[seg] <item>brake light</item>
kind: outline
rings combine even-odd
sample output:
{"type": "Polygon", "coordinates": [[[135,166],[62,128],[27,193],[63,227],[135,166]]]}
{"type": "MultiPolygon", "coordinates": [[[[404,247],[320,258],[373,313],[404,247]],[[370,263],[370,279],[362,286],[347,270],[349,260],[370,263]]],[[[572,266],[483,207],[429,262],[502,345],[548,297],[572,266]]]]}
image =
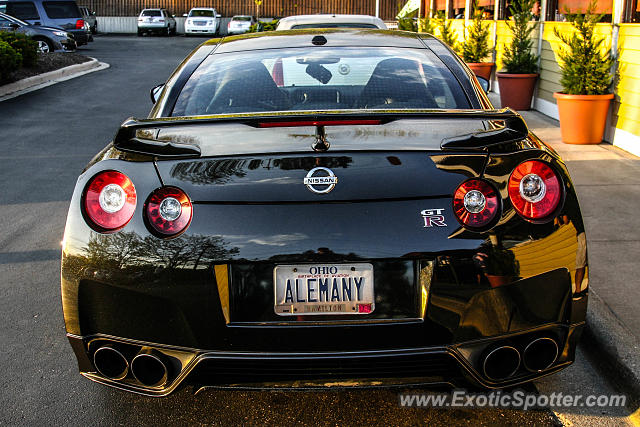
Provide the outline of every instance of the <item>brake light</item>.
{"type": "Polygon", "coordinates": [[[272,72],[272,77],[274,81],[278,87],[282,87],[284,86],[283,65],[282,58],[278,58],[275,63],[272,72]]]}
{"type": "Polygon", "coordinates": [[[265,122],[258,123],[258,127],[262,128],[285,127],[321,126],[367,125],[379,125],[382,121],[375,119],[359,119],[355,120],[324,120],[302,121],[287,121],[265,122]]]}
{"type": "Polygon", "coordinates": [[[547,163],[536,160],[526,161],[517,166],[511,174],[508,185],[509,198],[519,215],[528,220],[538,220],[543,219],[554,213],[558,206],[562,197],[562,191],[560,181],[557,175],[554,171],[547,163]]]}
{"type": "Polygon", "coordinates": [[[456,216],[462,225],[471,228],[482,228],[490,224],[497,216],[500,204],[497,191],[491,185],[484,181],[479,179],[471,179],[461,184],[455,191],[453,201],[453,205],[456,216]]]}
{"type": "Polygon", "coordinates": [[[83,29],[85,25],[85,21],[83,19],[79,19],[76,21],[75,28],[76,29],[83,29]]]}
{"type": "Polygon", "coordinates": [[[136,205],[136,193],[135,188],[131,180],[125,175],[116,171],[106,171],[100,173],[91,179],[86,188],[83,198],[83,206],[90,226],[100,232],[111,232],[122,228],[129,222],[133,215],[136,205]]]}
{"type": "Polygon", "coordinates": [[[152,230],[164,237],[173,236],[183,232],[188,226],[192,217],[192,204],[185,192],[175,187],[163,187],[154,191],[149,197],[145,205],[145,212],[147,221],[152,230]]]}
{"type": "Polygon", "coordinates": [[[165,20],[161,18],[162,19],[159,19],[156,21],[162,23],[165,22],[165,20]]]}

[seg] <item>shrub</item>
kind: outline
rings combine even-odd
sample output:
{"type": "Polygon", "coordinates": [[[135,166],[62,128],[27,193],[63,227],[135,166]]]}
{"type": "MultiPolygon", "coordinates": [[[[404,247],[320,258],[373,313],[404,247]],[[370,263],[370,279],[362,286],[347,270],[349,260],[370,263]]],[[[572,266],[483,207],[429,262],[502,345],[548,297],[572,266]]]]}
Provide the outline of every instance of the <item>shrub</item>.
{"type": "Polygon", "coordinates": [[[572,22],[574,31],[570,34],[563,33],[554,28],[554,33],[564,45],[558,52],[559,61],[561,70],[561,78],[560,82],[563,87],[565,94],[578,95],[600,95],[608,93],[612,80],[611,68],[613,60],[603,38],[594,34],[596,23],[600,21],[602,16],[593,13],[597,3],[593,0],[587,10],[586,14],[566,14],[568,20],[572,22]]]}
{"type": "Polygon", "coordinates": [[[418,25],[417,21],[413,18],[405,18],[407,17],[398,19],[398,30],[414,32],[418,32],[418,25]]]}
{"type": "Polygon", "coordinates": [[[518,0],[510,8],[513,20],[506,23],[510,31],[513,38],[510,45],[506,46],[503,58],[503,63],[507,73],[520,74],[530,74],[537,73],[538,69],[538,56],[532,53],[533,41],[531,35],[537,26],[537,22],[532,25],[529,23],[533,20],[533,16],[532,10],[537,0],[518,0]]]}
{"type": "Polygon", "coordinates": [[[22,61],[21,65],[25,67],[32,67],[36,65],[38,56],[37,47],[37,43],[29,37],[23,34],[12,32],[0,32],[0,40],[7,43],[22,56],[22,61]]]}
{"type": "Polygon", "coordinates": [[[490,34],[488,26],[483,22],[482,11],[478,8],[476,0],[473,6],[473,19],[472,24],[469,29],[462,47],[462,55],[465,62],[470,63],[480,63],[490,54],[491,50],[489,46],[489,38],[490,34]]]}
{"type": "Polygon", "coordinates": [[[419,18],[418,23],[418,31],[422,33],[425,33],[434,34],[436,29],[432,22],[431,18],[427,17],[423,17],[425,18],[419,18]]]}
{"type": "Polygon", "coordinates": [[[257,32],[274,31],[279,21],[278,19],[274,19],[273,21],[267,22],[258,21],[256,24],[251,25],[251,26],[248,32],[251,33],[257,32]]]}
{"type": "Polygon", "coordinates": [[[447,20],[443,11],[440,11],[435,19],[436,24],[439,31],[439,35],[441,40],[452,48],[455,52],[459,53],[459,46],[457,42],[457,36],[455,30],[451,29],[452,24],[451,20],[447,20]]]}
{"type": "Polygon", "coordinates": [[[18,52],[7,43],[1,40],[0,41],[0,81],[4,82],[4,81],[8,80],[10,74],[15,71],[19,69],[22,62],[22,55],[18,52]]]}

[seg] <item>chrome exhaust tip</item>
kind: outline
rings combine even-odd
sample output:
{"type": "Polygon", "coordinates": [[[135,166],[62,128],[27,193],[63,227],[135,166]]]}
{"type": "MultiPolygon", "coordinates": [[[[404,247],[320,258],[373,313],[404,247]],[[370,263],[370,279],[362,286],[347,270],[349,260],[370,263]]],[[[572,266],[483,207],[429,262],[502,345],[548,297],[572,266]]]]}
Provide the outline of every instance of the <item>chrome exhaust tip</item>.
{"type": "Polygon", "coordinates": [[[496,348],[491,351],[485,356],[483,364],[483,371],[485,376],[489,379],[494,381],[498,381],[506,379],[514,375],[519,368],[521,359],[519,351],[515,347],[505,345],[496,348]]]}
{"type": "Polygon", "coordinates": [[[559,352],[558,345],[554,339],[547,337],[541,337],[530,342],[525,348],[523,354],[523,364],[526,369],[531,372],[541,372],[551,367],[557,359],[559,352]]]}
{"type": "Polygon", "coordinates": [[[110,346],[103,346],[96,350],[93,356],[94,365],[99,373],[100,374],[105,377],[114,380],[122,380],[127,376],[129,369],[129,364],[125,356],[121,352],[110,346]]]}
{"type": "Polygon", "coordinates": [[[168,380],[168,367],[159,355],[152,351],[143,351],[134,357],[131,363],[131,370],[137,381],[146,386],[153,387],[160,387],[165,385],[168,380]]]}

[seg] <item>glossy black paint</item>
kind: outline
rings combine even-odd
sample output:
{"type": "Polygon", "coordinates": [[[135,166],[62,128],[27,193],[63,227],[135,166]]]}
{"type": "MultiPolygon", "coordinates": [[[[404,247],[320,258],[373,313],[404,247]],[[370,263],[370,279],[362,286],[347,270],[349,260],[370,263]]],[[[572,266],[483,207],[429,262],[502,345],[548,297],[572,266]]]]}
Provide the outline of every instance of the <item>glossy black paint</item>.
{"type": "MultiPolygon", "coordinates": [[[[184,383],[228,385],[239,382],[256,385],[246,377],[261,378],[273,388],[295,378],[295,372],[309,381],[356,378],[359,385],[373,385],[352,369],[365,357],[377,368],[369,371],[381,384],[456,383],[464,378],[486,387],[504,387],[551,373],[571,363],[586,313],[587,290],[583,285],[588,267],[575,268],[580,234],[585,232],[574,188],[563,161],[532,134],[520,141],[507,141],[484,150],[440,149],[441,139],[491,127],[482,120],[426,121],[420,118],[399,120],[379,125],[327,128],[332,147],[325,153],[314,152],[308,143],[313,127],[262,129],[240,123],[168,126],[155,135],[156,140],[179,140],[200,148],[200,158],[162,158],[122,151],[111,145],[96,156],[79,178],[70,205],[63,245],[62,296],[66,327],[82,373],[91,379],[113,386],[152,395],[165,395],[184,383]],[[365,315],[279,317],[273,310],[273,268],[280,264],[340,263],[354,261],[370,262],[375,268],[376,311],[365,315]],[[136,188],[138,203],[132,220],[119,232],[104,235],[91,229],[82,216],[81,197],[88,180],[103,170],[117,170],[129,176],[136,188]],[[544,160],[560,175],[565,196],[553,217],[535,224],[518,217],[509,200],[506,186],[512,170],[524,160],[544,160]],[[494,346],[506,343],[520,348],[538,336],[551,336],[563,351],[551,369],[535,375],[520,369],[515,376],[500,382],[488,380],[480,370],[483,355],[494,346]],[[91,360],[94,350],[108,342],[132,357],[139,351],[157,351],[167,362],[171,373],[167,386],[144,388],[130,376],[119,382],[100,377],[91,360]],[[176,238],[159,238],[149,232],[143,216],[143,202],[150,193],[162,185],[182,188],[193,201],[193,219],[188,229],[176,238]],[[453,213],[452,196],[459,184],[470,178],[484,178],[500,192],[502,210],[496,223],[488,230],[473,231],[462,228],[453,213]],[[333,192],[321,195],[310,192],[302,182],[308,171],[317,166],[330,167],[340,179],[333,192]],[[478,259],[484,256],[508,265],[499,284],[478,259]],[[442,208],[446,227],[426,227],[421,210],[442,208]],[[408,367],[418,359],[426,368],[413,374],[408,367]],[[393,359],[399,368],[388,372],[379,369],[393,359]],[[277,375],[281,362],[298,369],[277,375]],[[547,254],[554,247],[566,248],[556,257],[547,254]],[[344,360],[337,375],[335,361],[344,360]],[[218,372],[227,372],[223,382],[218,372]]],[[[297,32],[271,38],[248,36],[204,45],[173,74],[151,116],[162,114],[193,63],[203,59],[202,49],[246,49],[249,43],[306,43],[311,36],[297,32]]],[[[347,43],[355,37],[377,43],[422,44],[414,35],[388,36],[378,32],[357,34],[326,34],[329,43],[347,43]]],[[[474,102],[485,106],[484,93],[474,102]]],[[[467,84],[477,91],[477,84],[469,78],[467,84]]]]}

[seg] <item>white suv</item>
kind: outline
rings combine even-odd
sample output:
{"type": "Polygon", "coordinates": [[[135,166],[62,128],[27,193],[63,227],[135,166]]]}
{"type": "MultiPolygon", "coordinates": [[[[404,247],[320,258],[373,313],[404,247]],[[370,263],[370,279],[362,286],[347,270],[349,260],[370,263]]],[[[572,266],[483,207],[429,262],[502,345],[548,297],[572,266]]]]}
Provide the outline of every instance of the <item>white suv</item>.
{"type": "Polygon", "coordinates": [[[137,24],[138,28],[137,32],[138,36],[142,36],[145,32],[154,33],[158,33],[166,35],[174,35],[176,32],[176,21],[173,15],[165,9],[143,9],[139,16],[137,24]]]}
{"type": "Polygon", "coordinates": [[[188,14],[182,15],[186,18],[185,23],[185,35],[204,34],[209,34],[216,35],[219,31],[219,26],[221,15],[217,13],[216,9],[212,8],[192,8],[188,14]]]}

